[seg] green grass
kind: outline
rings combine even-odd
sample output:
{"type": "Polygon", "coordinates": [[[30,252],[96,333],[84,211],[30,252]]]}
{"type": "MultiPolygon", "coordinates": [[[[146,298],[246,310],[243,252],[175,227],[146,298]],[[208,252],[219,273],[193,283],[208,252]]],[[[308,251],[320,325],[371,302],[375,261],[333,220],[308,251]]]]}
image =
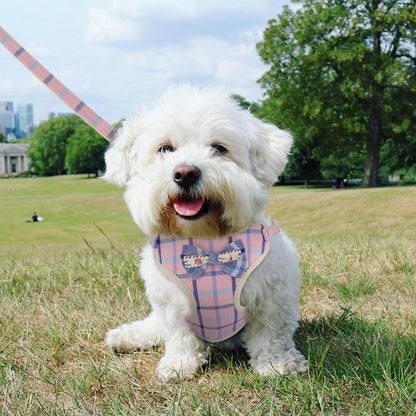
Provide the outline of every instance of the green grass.
{"type": "Polygon", "coordinates": [[[99,180],[65,176],[50,178],[0,180],[0,415],[336,415],[416,415],[416,203],[416,187],[338,191],[289,187],[272,188],[268,212],[295,241],[300,254],[303,273],[301,308],[302,321],[296,336],[297,343],[310,362],[310,373],[300,376],[261,378],[250,369],[244,353],[228,354],[213,349],[208,366],[193,379],[172,384],[161,384],[155,375],[156,366],[163,353],[163,348],[131,354],[116,355],[108,351],[103,342],[106,331],[123,322],[145,316],[149,309],[137,271],[140,248],[146,240],[134,224],[122,200],[122,191],[99,180]],[[41,224],[24,223],[35,210],[46,219],[41,224]]]}
{"type": "Polygon", "coordinates": [[[63,253],[68,250],[80,249],[89,244],[96,248],[108,247],[108,238],[121,247],[134,247],[140,241],[144,242],[144,237],[139,230],[133,223],[130,215],[122,201],[122,190],[99,179],[88,179],[84,176],[68,176],[26,179],[7,179],[0,180],[0,232],[8,237],[1,243],[0,259],[9,256],[16,258],[20,255],[26,257],[55,255],[63,253]],[[45,220],[41,223],[27,223],[34,211],[45,220]]]}

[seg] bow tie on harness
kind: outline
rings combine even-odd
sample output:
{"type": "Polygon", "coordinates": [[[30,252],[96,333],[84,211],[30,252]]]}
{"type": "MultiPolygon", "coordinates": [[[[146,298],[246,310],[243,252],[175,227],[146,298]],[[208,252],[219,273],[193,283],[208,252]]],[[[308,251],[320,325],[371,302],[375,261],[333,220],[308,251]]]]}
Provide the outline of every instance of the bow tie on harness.
{"type": "Polygon", "coordinates": [[[242,240],[238,240],[233,242],[220,253],[210,253],[194,245],[184,245],[181,255],[183,265],[188,274],[194,279],[202,276],[207,268],[208,264],[218,263],[221,269],[226,273],[234,277],[240,277],[245,270],[246,259],[245,250],[242,240]]]}

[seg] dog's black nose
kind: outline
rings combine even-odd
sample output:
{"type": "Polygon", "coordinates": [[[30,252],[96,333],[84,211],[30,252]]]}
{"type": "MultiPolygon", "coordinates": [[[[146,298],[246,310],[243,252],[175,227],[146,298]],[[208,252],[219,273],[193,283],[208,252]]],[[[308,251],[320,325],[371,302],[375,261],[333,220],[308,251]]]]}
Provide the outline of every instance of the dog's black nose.
{"type": "Polygon", "coordinates": [[[187,164],[181,164],[176,167],[173,172],[173,176],[174,182],[178,185],[183,188],[188,188],[198,182],[201,177],[201,172],[199,168],[195,166],[187,164]]]}

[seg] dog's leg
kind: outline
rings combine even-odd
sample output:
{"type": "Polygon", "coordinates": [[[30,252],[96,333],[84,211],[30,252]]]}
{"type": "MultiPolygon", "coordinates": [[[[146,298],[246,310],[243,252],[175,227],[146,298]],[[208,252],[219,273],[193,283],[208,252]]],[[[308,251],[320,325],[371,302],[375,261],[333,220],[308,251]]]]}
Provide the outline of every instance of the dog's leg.
{"type": "Polygon", "coordinates": [[[177,379],[188,378],[192,377],[198,370],[202,366],[207,363],[207,356],[206,343],[197,337],[191,330],[186,322],[177,322],[170,330],[165,339],[165,354],[158,364],[157,373],[160,379],[165,382],[173,381],[177,379]]]}
{"type": "Polygon", "coordinates": [[[118,352],[128,352],[140,349],[145,349],[160,344],[164,322],[156,312],[152,312],[148,317],[143,320],[124,324],[107,332],[106,342],[109,347],[118,352]]]}
{"type": "Polygon", "coordinates": [[[271,242],[270,251],[266,258],[248,279],[243,289],[241,300],[247,311],[247,323],[242,334],[242,340],[250,357],[250,364],[260,374],[266,376],[278,373],[282,375],[307,372],[308,366],[307,359],[296,349],[293,336],[298,326],[299,316],[298,305],[300,293],[300,277],[301,273],[295,247],[282,231],[274,236],[271,242]]]}
{"type": "Polygon", "coordinates": [[[277,373],[283,375],[306,372],[308,369],[308,365],[307,361],[304,357],[296,348],[292,337],[297,325],[296,319],[289,323],[280,320],[278,315],[265,316],[267,313],[260,315],[261,319],[252,318],[247,325],[242,335],[244,344],[250,356],[250,363],[255,370],[261,375],[266,376],[272,375],[277,373]]]}

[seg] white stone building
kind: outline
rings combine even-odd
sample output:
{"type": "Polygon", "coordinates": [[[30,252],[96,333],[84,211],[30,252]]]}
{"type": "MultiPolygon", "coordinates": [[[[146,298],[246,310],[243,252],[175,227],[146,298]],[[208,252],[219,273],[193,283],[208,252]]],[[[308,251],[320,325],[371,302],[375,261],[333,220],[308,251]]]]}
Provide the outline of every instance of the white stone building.
{"type": "Polygon", "coordinates": [[[29,164],[30,160],[26,154],[29,144],[27,143],[0,143],[0,176],[8,175],[13,176],[18,174],[29,169],[29,164]]]}

